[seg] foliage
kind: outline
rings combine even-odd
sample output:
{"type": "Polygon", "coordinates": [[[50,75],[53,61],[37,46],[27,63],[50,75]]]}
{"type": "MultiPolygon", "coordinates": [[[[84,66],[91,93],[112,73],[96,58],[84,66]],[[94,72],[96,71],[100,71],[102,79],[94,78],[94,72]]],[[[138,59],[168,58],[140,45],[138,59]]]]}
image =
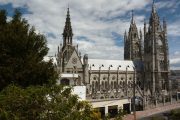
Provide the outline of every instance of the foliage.
{"type": "Polygon", "coordinates": [[[12,85],[11,85],[0,92],[0,119],[3,120],[99,120],[100,118],[98,111],[94,111],[89,103],[85,101],[78,101],[78,97],[76,95],[72,95],[71,92],[71,88],[59,86],[54,85],[50,87],[42,86],[36,86],[28,87],[25,89],[12,85]]]}
{"type": "Polygon", "coordinates": [[[118,114],[115,118],[115,120],[123,120],[123,116],[127,114],[128,113],[121,108],[119,108],[118,114]]]}
{"type": "Polygon", "coordinates": [[[170,113],[170,118],[173,120],[179,120],[180,118],[180,109],[176,109],[178,110],[172,110],[170,113]]]}
{"type": "Polygon", "coordinates": [[[155,116],[151,117],[151,120],[166,120],[162,117],[164,116],[155,116]]]}
{"type": "Polygon", "coordinates": [[[25,87],[30,86],[28,85],[33,85],[54,84],[57,77],[57,75],[54,69],[53,64],[51,60],[48,62],[43,61],[44,56],[47,55],[48,51],[47,42],[44,36],[40,34],[35,32],[36,31],[34,27],[30,27],[26,19],[22,19],[21,14],[20,12],[16,10],[14,15],[10,21],[7,21],[7,16],[6,11],[2,10],[0,10],[0,90],[12,83],[25,87]]]}

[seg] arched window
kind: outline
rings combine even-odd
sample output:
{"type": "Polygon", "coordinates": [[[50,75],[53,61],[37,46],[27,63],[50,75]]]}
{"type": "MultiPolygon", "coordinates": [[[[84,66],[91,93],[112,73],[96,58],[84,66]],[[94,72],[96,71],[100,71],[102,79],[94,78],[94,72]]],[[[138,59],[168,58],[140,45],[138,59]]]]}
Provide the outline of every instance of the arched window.
{"type": "Polygon", "coordinates": [[[114,89],[116,89],[117,83],[116,85],[116,81],[114,81],[114,89]]]}
{"type": "Polygon", "coordinates": [[[113,81],[111,81],[111,88],[112,90],[114,86],[113,85],[113,81]]]}
{"type": "Polygon", "coordinates": [[[125,87],[125,81],[123,81],[123,87],[125,87]]]}
{"type": "Polygon", "coordinates": [[[95,88],[97,91],[98,87],[98,82],[96,81],[95,88]]]}
{"type": "Polygon", "coordinates": [[[105,81],[105,89],[109,88],[108,87],[108,83],[109,82],[105,81]]]}
{"type": "Polygon", "coordinates": [[[92,89],[95,89],[95,84],[93,80],[92,83],[92,89]]]}
{"type": "Polygon", "coordinates": [[[122,81],[120,81],[120,86],[122,86],[122,81]]]}

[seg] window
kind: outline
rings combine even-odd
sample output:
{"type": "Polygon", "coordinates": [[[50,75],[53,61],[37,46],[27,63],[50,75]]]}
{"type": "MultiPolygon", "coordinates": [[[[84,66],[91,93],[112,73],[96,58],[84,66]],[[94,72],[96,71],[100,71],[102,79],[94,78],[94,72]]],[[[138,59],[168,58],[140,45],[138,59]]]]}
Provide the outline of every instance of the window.
{"type": "Polygon", "coordinates": [[[116,85],[116,81],[114,81],[114,89],[116,89],[117,83],[116,85]]]}
{"type": "Polygon", "coordinates": [[[114,85],[113,86],[113,81],[111,81],[111,89],[113,89],[114,85]]]}
{"type": "Polygon", "coordinates": [[[109,88],[108,87],[108,82],[106,80],[105,85],[105,89],[109,88]]]}
{"type": "Polygon", "coordinates": [[[94,81],[92,81],[92,89],[94,89],[95,85],[94,86],[94,81]]]}
{"type": "Polygon", "coordinates": [[[98,88],[98,82],[96,81],[95,89],[97,90],[98,88]]]}

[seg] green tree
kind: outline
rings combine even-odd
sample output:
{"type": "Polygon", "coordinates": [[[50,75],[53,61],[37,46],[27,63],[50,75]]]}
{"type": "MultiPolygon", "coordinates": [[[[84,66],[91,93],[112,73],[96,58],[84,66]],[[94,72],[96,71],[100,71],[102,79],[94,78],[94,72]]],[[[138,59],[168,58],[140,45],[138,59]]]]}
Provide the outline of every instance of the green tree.
{"type": "Polygon", "coordinates": [[[11,85],[0,92],[0,119],[3,120],[100,120],[100,114],[96,111],[94,111],[89,103],[85,101],[79,101],[77,96],[71,94],[71,88],[65,88],[61,86],[58,86],[54,85],[50,87],[42,86],[36,86],[28,87],[24,89],[21,88],[13,85],[11,85]]]}
{"type": "Polygon", "coordinates": [[[180,109],[175,109],[177,110],[172,110],[170,113],[170,119],[175,120],[179,120],[180,118],[180,109]]]}
{"type": "Polygon", "coordinates": [[[11,21],[7,22],[6,17],[7,19],[7,16],[6,11],[2,10],[0,12],[0,90],[1,90],[8,85],[12,83],[25,87],[29,86],[30,85],[35,85],[52,84],[56,82],[57,74],[54,69],[53,64],[51,60],[48,62],[43,61],[44,56],[47,55],[48,51],[47,42],[45,37],[41,34],[35,32],[35,28],[30,26],[27,21],[21,17],[21,13],[17,10],[15,12],[14,16],[13,16],[11,21]]]}
{"type": "Polygon", "coordinates": [[[123,120],[123,116],[127,114],[127,112],[125,111],[120,107],[118,111],[118,113],[115,118],[115,120],[123,120]]]}

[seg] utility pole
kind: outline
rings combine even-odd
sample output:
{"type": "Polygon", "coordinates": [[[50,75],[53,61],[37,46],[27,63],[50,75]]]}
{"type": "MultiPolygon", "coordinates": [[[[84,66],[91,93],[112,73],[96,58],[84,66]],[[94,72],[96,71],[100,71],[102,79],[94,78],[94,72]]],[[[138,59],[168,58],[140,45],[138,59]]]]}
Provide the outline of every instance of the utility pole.
{"type": "Polygon", "coordinates": [[[134,71],[134,75],[133,84],[133,108],[134,120],[136,120],[136,112],[135,99],[135,86],[136,88],[135,84],[136,74],[136,69],[137,68],[133,67],[134,71]]]}

